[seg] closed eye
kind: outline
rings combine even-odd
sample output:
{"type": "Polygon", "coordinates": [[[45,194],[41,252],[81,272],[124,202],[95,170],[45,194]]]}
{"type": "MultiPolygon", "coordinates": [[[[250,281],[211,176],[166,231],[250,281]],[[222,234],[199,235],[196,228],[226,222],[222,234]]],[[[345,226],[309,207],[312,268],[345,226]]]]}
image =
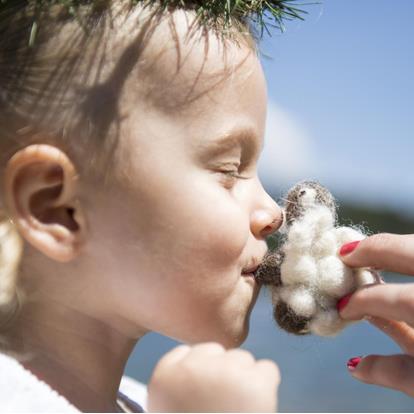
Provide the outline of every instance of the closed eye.
{"type": "Polygon", "coordinates": [[[239,173],[240,167],[240,165],[234,164],[234,165],[233,169],[227,168],[221,168],[217,170],[218,173],[222,175],[224,184],[226,188],[231,188],[235,185],[237,180],[246,180],[250,178],[249,176],[242,175],[239,173]]]}
{"type": "Polygon", "coordinates": [[[220,171],[223,173],[232,177],[239,179],[249,179],[250,177],[240,175],[237,171],[220,171]]]}

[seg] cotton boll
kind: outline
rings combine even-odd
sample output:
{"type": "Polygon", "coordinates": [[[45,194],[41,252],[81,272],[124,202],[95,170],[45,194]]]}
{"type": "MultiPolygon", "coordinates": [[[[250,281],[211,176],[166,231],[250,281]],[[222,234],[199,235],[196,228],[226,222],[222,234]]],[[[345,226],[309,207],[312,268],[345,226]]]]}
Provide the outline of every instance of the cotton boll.
{"type": "Polygon", "coordinates": [[[333,232],[333,228],[331,230],[322,234],[319,238],[315,240],[311,248],[311,254],[316,258],[321,258],[325,256],[331,256],[336,254],[336,236],[333,232]]]}
{"type": "Polygon", "coordinates": [[[315,205],[308,209],[301,219],[299,221],[308,227],[315,227],[318,223],[324,213],[324,211],[320,208],[323,206],[319,206],[315,205]]]}
{"type": "Polygon", "coordinates": [[[309,251],[307,250],[303,251],[299,251],[291,244],[293,243],[286,242],[284,246],[284,254],[285,256],[284,260],[297,261],[306,253],[309,251]]]}
{"type": "Polygon", "coordinates": [[[368,269],[352,269],[347,267],[339,257],[338,250],[344,244],[366,238],[361,231],[348,227],[335,228],[336,214],[336,203],[329,191],[315,182],[306,181],[298,184],[289,191],[285,203],[286,227],[279,248],[284,258],[273,267],[279,278],[280,283],[271,286],[275,320],[282,329],[298,335],[312,333],[323,336],[335,335],[351,322],[340,319],[336,308],[337,300],[365,284],[379,282],[368,269]]]}
{"type": "Polygon", "coordinates": [[[341,297],[347,294],[354,288],[355,284],[352,272],[352,270],[345,266],[341,260],[334,256],[330,256],[323,258],[319,261],[317,266],[318,270],[318,288],[330,295],[337,297],[341,297]]]}
{"type": "Polygon", "coordinates": [[[334,226],[334,222],[335,218],[327,207],[321,205],[320,209],[321,211],[320,216],[317,223],[317,230],[318,234],[322,234],[327,231],[331,230],[334,226]]]}
{"type": "Polygon", "coordinates": [[[292,310],[294,312],[298,315],[308,318],[312,317],[316,313],[317,307],[316,301],[310,291],[304,286],[300,286],[296,288],[290,288],[289,290],[282,293],[281,296],[283,299],[292,310]]]}
{"type": "Polygon", "coordinates": [[[376,279],[374,275],[369,270],[362,268],[355,270],[355,276],[356,282],[358,287],[361,286],[374,283],[376,282],[376,279]]]}
{"type": "Polygon", "coordinates": [[[302,226],[306,227],[306,231],[308,232],[310,238],[313,240],[317,237],[322,233],[333,228],[333,217],[331,212],[324,206],[312,206],[306,213],[298,222],[302,226]]]}
{"type": "Polygon", "coordinates": [[[295,275],[294,271],[294,267],[297,262],[298,259],[293,255],[286,255],[284,260],[280,268],[280,272],[282,284],[285,285],[289,285],[297,283],[297,279],[298,279],[297,275],[295,275]]]}
{"type": "Polygon", "coordinates": [[[313,240],[314,233],[312,227],[311,227],[300,221],[293,223],[290,229],[288,235],[288,242],[292,251],[305,252],[311,247],[313,240]]]}
{"type": "Polygon", "coordinates": [[[318,308],[322,310],[336,309],[336,305],[338,300],[338,298],[330,296],[327,295],[319,291],[315,291],[314,294],[315,299],[318,305],[318,308]]]}
{"type": "Polygon", "coordinates": [[[334,224],[335,217],[334,216],[328,207],[321,205],[314,207],[307,212],[302,221],[308,225],[308,226],[312,226],[313,230],[313,237],[318,236],[322,234],[327,231],[331,230],[333,228],[334,224]]]}
{"type": "Polygon", "coordinates": [[[311,284],[315,282],[317,275],[317,267],[314,259],[310,255],[306,255],[298,258],[291,259],[287,256],[281,267],[281,275],[282,283],[286,285],[303,284],[311,284]]]}
{"type": "Polygon", "coordinates": [[[348,227],[339,227],[334,230],[337,238],[337,245],[338,247],[342,246],[342,245],[350,242],[363,240],[366,236],[364,235],[360,232],[352,228],[348,227]]]}
{"type": "Polygon", "coordinates": [[[336,310],[329,310],[327,311],[323,311],[317,314],[315,318],[313,318],[309,325],[310,331],[314,334],[322,336],[333,336],[339,333],[347,324],[347,322],[340,318],[336,310]]]}

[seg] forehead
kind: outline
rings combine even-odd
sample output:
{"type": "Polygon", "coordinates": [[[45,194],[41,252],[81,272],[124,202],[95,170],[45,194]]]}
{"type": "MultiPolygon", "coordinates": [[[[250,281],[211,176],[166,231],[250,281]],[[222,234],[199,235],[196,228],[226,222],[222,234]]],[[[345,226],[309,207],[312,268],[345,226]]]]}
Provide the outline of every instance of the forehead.
{"type": "MultiPolygon", "coordinates": [[[[211,141],[228,136],[247,137],[262,141],[266,112],[266,86],[262,68],[254,50],[242,39],[238,42],[231,39],[224,40],[212,31],[192,30],[192,16],[182,10],[178,10],[162,20],[151,34],[140,59],[142,63],[131,80],[145,86],[141,90],[147,104],[169,118],[182,121],[181,125],[192,129],[192,135],[204,140],[211,141]]],[[[259,141],[258,146],[263,146],[259,141]]]]}
{"type": "Polygon", "coordinates": [[[208,31],[194,25],[194,13],[189,11],[177,10],[167,14],[161,20],[156,22],[156,27],[147,38],[146,45],[140,58],[141,63],[136,74],[140,83],[144,85],[144,93],[147,100],[155,105],[168,111],[173,111],[189,109],[196,111],[203,102],[219,99],[219,95],[229,94],[230,89],[234,92],[240,92],[250,84],[255,83],[254,88],[262,92],[261,98],[265,97],[265,84],[261,66],[255,52],[240,33],[233,38],[225,38],[211,30],[208,31]]]}

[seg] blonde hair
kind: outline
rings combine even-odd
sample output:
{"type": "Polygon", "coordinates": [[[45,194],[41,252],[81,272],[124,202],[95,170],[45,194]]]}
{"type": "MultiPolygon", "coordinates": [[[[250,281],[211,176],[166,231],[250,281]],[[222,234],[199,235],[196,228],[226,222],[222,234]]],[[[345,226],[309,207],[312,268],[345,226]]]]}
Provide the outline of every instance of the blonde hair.
{"type": "Polygon", "coordinates": [[[7,339],[1,334],[6,332],[10,327],[15,319],[22,304],[22,292],[18,283],[18,272],[23,250],[23,241],[11,219],[6,215],[4,211],[0,211],[0,349],[7,351],[9,345],[7,339]]]}

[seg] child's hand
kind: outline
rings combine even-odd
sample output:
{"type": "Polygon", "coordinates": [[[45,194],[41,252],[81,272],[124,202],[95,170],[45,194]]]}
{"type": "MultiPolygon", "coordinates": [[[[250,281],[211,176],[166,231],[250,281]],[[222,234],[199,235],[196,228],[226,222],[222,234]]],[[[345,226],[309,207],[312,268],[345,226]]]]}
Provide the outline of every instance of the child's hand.
{"type": "MultiPolygon", "coordinates": [[[[341,316],[345,319],[357,320],[364,317],[394,340],[403,350],[404,354],[387,356],[371,355],[361,359],[355,358],[350,367],[353,376],[362,381],[395,389],[414,397],[414,284],[380,284],[362,288],[350,296],[340,300],[338,306],[341,316]]],[[[346,264],[352,267],[369,267],[414,275],[414,235],[402,235],[380,234],[368,238],[358,243],[348,245],[341,252],[343,260],[346,264]]]]}
{"type": "Polygon", "coordinates": [[[158,363],[148,386],[148,411],[153,412],[275,412],[277,404],[277,391],[280,380],[279,371],[274,362],[270,360],[256,360],[248,351],[237,349],[226,350],[217,343],[203,343],[191,347],[183,345],[177,347],[165,355],[158,363]]]}

